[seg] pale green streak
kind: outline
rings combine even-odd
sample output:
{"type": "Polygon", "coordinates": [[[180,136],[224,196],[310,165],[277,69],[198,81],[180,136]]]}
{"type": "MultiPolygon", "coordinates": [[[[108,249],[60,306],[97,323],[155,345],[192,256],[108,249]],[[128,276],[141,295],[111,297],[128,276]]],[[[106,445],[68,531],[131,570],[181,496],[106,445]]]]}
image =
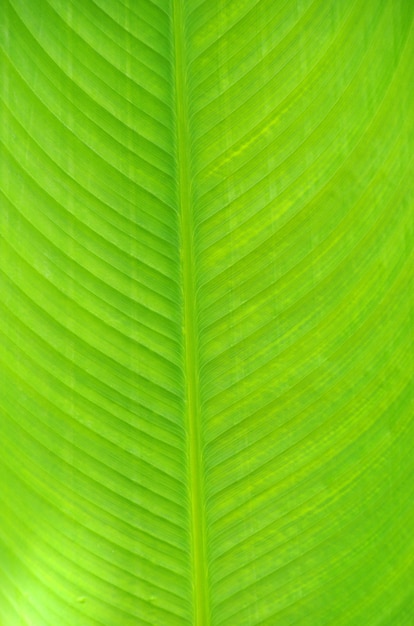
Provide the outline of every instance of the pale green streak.
{"type": "Polygon", "coordinates": [[[194,626],[207,626],[209,622],[207,566],[205,539],[204,492],[202,474],[202,451],[200,427],[199,368],[198,360],[194,238],[191,191],[190,156],[190,141],[188,123],[185,46],[184,20],[182,0],[174,0],[173,26],[174,30],[176,107],[177,116],[176,133],[178,201],[179,205],[181,236],[181,251],[183,298],[183,329],[185,397],[185,421],[187,425],[190,519],[193,603],[194,626]]]}

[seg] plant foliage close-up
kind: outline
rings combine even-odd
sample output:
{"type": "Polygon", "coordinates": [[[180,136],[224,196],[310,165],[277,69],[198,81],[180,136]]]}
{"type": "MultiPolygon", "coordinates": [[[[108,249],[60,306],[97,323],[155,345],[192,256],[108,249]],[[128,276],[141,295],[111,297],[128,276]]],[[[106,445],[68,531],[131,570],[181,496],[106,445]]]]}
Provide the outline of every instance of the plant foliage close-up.
{"type": "Polygon", "coordinates": [[[0,0],[0,626],[412,626],[414,622],[414,567],[413,272],[414,0],[0,0]]]}

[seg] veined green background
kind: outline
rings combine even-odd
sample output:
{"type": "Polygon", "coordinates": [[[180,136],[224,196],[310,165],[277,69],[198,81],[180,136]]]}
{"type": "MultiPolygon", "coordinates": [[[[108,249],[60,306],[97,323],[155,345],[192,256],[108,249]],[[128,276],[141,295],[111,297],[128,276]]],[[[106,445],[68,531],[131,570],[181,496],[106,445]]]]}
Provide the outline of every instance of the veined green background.
{"type": "Polygon", "coordinates": [[[0,626],[413,626],[414,619],[413,255],[413,143],[414,49],[412,0],[0,0],[0,390],[0,626]]]}

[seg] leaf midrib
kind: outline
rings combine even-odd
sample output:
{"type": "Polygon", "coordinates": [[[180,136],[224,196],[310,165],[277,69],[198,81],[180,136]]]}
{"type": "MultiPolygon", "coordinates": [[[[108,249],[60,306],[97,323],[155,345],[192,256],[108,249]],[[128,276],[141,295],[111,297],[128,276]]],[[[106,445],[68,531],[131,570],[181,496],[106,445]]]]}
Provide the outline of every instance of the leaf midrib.
{"type": "Polygon", "coordinates": [[[194,626],[207,626],[209,622],[208,592],[205,531],[204,494],[200,424],[199,369],[198,357],[195,262],[193,217],[191,191],[189,116],[188,110],[183,5],[183,0],[174,0],[173,10],[174,59],[176,118],[176,153],[178,184],[178,206],[180,238],[183,321],[182,329],[184,351],[185,421],[187,437],[187,463],[190,525],[190,547],[191,553],[193,622],[194,626]]]}

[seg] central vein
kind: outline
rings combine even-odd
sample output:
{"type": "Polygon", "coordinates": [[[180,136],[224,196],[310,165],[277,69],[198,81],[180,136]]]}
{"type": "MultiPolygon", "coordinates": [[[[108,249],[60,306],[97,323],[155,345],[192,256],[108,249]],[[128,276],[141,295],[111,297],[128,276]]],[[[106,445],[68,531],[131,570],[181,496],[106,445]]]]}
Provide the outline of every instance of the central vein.
{"type": "Polygon", "coordinates": [[[199,372],[197,341],[195,270],[195,260],[193,234],[193,217],[192,212],[189,144],[187,92],[183,10],[183,0],[174,0],[174,9],[175,83],[178,180],[178,196],[180,213],[182,278],[183,282],[183,332],[185,356],[186,416],[189,485],[191,549],[193,584],[193,626],[208,626],[209,620],[207,574],[207,565],[205,545],[205,526],[203,484],[202,451],[200,425],[199,372]]]}

